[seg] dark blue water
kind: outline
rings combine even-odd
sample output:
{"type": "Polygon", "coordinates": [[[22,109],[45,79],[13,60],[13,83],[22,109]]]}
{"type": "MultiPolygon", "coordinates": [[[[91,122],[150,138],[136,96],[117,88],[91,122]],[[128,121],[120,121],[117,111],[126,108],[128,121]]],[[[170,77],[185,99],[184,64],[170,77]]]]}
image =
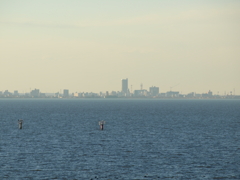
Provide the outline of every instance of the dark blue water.
{"type": "Polygon", "coordinates": [[[240,101],[235,100],[135,100],[107,99],[71,100],[57,99],[53,100],[43,99],[36,100],[0,99],[0,179],[240,179],[240,101]],[[98,121],[106,120],[103,132],[99,130],[98,121]],[[23,129],[18,129],[18,122],[20,118],[24,120],[23,129]]]}

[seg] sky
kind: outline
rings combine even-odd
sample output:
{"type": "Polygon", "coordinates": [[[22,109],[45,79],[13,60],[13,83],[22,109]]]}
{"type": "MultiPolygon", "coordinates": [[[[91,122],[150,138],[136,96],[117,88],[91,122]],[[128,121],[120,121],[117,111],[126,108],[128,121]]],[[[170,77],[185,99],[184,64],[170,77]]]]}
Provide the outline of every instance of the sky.
{"type": "Polygon", "coordinates": [[[139,89],[142,83],[144,90],[152,86],[160,87],[160,92],[173,91],[178,91],[183,94],[187,94],[191,92],[205,93],[210,90],[215,94],[232,94],[240,95],[240,0],[234,0],[131,0],[20,0],[0,0],[0,91],[8,90],[12,92],[17,89],[20,93],[29,91],[38,88],[42,93],[61,92],[66,88],[71,92],[90,92],[121,91],[121,79],[128,78],[129,89],[133,91],[139,89]]]}

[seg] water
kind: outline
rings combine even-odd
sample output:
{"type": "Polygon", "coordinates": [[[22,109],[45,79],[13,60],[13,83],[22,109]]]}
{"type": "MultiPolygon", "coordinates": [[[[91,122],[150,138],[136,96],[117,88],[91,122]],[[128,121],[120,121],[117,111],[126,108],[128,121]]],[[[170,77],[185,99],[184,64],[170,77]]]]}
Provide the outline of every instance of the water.
{"type": "Polygon", "coordinates": [[[240,100],[134,100],[112,99],[88,99],[78,100],[56,99],[0,99],[0,179],[185,179],[240,179],[240,100]],[[103,132],[99,130],[98,121],[106,120],[103,132]],[[18,129],[18,122],[20,118],[24,120],[23,129],[18,129]]]}

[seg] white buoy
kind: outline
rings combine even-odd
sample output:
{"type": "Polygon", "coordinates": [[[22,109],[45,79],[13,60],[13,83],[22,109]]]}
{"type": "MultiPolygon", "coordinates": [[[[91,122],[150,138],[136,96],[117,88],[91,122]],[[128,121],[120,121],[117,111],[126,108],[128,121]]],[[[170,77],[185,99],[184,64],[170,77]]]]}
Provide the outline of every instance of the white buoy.
{"type": "Polygon", "coordinates": [[[19,129],[22,129],[23,120],[20,119],[19,121],[18,119],[19,129]]]}
{"type": "Polygon", "coordinates": [[[105,122],[106,121],[101,120],[103,121],[99,121],[100,130],[104,130],[103,129],[105,122]]]}

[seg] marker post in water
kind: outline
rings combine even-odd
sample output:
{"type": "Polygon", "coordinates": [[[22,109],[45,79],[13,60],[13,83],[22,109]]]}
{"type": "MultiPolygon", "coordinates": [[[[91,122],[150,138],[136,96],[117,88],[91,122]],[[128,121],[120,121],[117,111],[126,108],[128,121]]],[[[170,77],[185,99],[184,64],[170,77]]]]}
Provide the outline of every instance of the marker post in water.
{"type": "Polygon", "coordinates": [[[19,129],[22,129],[23,120],[20,119],[19,121],[18,119],[19,129]]]}
{"type": "Polygon", "coordinates": [[[101,120],[103,121],[99,121],[100,130],[104,130],[103,129],[105,122],[106,121],[101,120]]]}

